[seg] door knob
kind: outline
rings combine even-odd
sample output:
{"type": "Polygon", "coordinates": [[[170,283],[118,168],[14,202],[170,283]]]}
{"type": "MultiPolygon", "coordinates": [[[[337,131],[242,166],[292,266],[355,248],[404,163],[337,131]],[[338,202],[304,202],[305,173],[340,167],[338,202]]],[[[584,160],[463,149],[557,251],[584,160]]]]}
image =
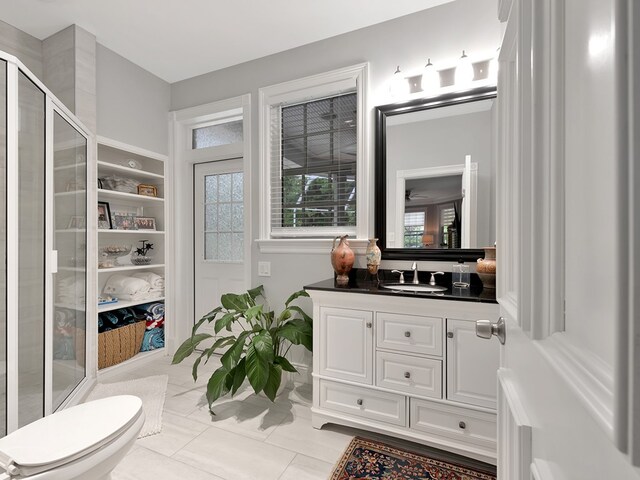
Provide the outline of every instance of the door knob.
{"type": "Polygon", "coordinates": [[[506,327],[505,322],[503,317],[500,317],[496,323],[492,323],[488,320],[480,320],[476,321],[476,335],[481,338],[490,339],[494,335],[498,338],[501,344],[505,345],[506,335],[506,327]]]}

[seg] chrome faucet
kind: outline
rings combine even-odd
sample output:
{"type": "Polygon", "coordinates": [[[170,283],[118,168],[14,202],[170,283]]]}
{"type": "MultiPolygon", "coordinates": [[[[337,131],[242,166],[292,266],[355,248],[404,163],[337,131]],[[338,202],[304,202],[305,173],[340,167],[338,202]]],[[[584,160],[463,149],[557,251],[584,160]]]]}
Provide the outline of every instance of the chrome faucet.
{"type": "Polygon", "coordinates": [[[390,272],[395,273],[399,273],[399,282],[400,284],[404,284],[405,282],[404,276],[404,272],[399,270],[393,270],[390,272]]]}
{"type": "Polygon", "coordinates": [[[432,273],[430,278],[429,285],[434,286],[436,285],[435,276],[436,275],[444,275],[444,272],[438,271],[440,272],[436,272],[432,273]]]}
{"type": "Polygon", "coordinates": [[[417,262],[414,261],[412,265],[411,270],[413,270],[414,274],[412,282],[414,284],[418,284],[419,282],[418,275],[418,271],[417,262]]]}

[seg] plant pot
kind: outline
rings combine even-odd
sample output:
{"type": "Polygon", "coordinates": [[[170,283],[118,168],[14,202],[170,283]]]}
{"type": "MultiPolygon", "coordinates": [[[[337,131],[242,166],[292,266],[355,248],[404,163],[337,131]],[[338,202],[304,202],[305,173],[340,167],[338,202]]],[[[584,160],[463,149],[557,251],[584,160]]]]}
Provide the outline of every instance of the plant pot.
{"type": "Polygon", "coordinates": [[[482,282],[484,290],[495,290],[496,286],[496,247],[484,247],[485,255],[484,259],[478,259],[477,262],[476,271],[482,282]]]}
{"type": "Polygon", "coordinates": [[[131,263],[135,265],[147,265],[151,264],[152,258],[149,256],[144,256],[136,255],[131,257],[131,263]]]}

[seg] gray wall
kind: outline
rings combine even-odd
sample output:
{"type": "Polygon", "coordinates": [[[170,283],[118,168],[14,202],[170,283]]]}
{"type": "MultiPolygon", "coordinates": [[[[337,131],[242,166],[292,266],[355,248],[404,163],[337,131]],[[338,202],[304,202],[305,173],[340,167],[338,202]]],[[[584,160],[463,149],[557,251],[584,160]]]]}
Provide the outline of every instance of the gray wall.
{"type": "Polygon", "coordinates": [[[166,82],[98,43],[97,48],[97,134],[161,154],[168,154],[168,114],[170,102],[170,85],[166,82]]]}
{"type": "Polygon", "coordinates": [[[20,59],[38,78],[42,79],[43,69],[43,61],[42,42],[38,39],[18,29],[7,23],[0,20],[0,50],[4,51],[20,59]]]}
{"type": "MultiPolygon", "coordinates": [[[[497,0],[459,0],[454,2],[408,16],[235,66],[175,83],[171,85],[171,109],[175,110],[238,96],[249,92],[252,96],[252,189],[255,193],[251,210],[258,212],[259,199],[257,194],[259,165],[258,120],[258,88],[363,62],[370,62],[369,119],[372,126],[374,105],[392,102],[388,95],[388,81],[398,64],[405,72],[420,71],[429,56],[437,68],[452,67],[464,48],[473,60],[487,58],[494,53],[499,45],[501,28],[497,18],[497,0]]],[[[260,254],[254,243],[252,262],[252,284],[263,283],[273,306],[281,305],[289,293],[305,285],[333,276],[328,254],[260,254]],[[271,277],[257,277],[257,261],[271,261],[271,277]]],[[[255,212],[251,220],[253,232],[259,232],[259,219],[255,212]]],[[[373,130],[371,131],[369,166],[373,161],[373,130]]],[[[373,211],[368,235],[373,236],[373,211]]],[[[358,265],[365,265],[360,254],[357,259],[358,265]]],[[[430,268],[423,261],[419,268],[430,268]]]]}

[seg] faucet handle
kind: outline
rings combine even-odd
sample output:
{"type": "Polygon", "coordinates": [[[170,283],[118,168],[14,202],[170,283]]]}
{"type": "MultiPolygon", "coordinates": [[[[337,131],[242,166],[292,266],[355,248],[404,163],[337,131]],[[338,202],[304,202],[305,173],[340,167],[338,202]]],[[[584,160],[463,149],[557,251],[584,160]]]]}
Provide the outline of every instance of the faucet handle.
{"type": "Polygon", "coordinates": [[[444,275],[444,272],[438,271],[439,272],[435,272],[431,273],[431,277],[429,283],[429,285],[433,285],[432,286],[436,285],[435,276],[436,275],[444,275]]]}
{"type": "Polygon", "coordinates": [[[399,273],[399,283],[405,283],[404,274],[404,272],[399,270],[392,270],[391,273],[399,273]]]}

